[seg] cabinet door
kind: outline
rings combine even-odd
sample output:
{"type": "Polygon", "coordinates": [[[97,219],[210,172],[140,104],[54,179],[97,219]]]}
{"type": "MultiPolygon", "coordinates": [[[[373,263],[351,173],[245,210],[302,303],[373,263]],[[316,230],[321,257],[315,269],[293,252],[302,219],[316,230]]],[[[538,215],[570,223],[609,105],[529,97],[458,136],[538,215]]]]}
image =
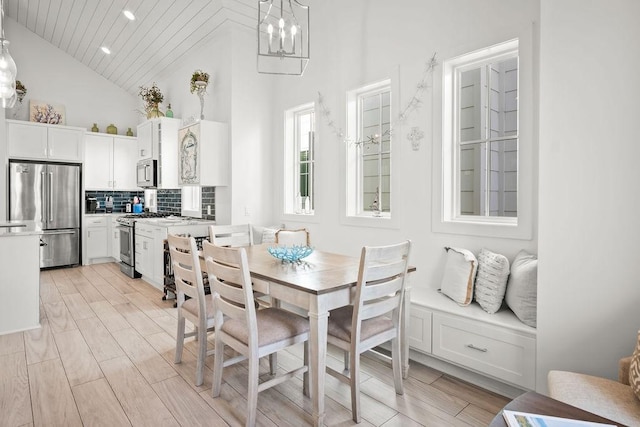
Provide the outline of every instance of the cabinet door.
{"type": "Polygon", "coordinates": [[[136,158],[140,160],[152,158],[153,154],[153,121],[149,120],[137,126],[137,146],[138,150],[136,158]]]}
{"type": "Polygon", "coordinates": [[[116,227],[118,227],[118,222],[117,224],[115,217],[110,224],[109,232],[111,240],[111,257],[115,259],[117,263],[120,262],[120,230],[116,227]]]}
{"type": "Polygon", "coordinates": [[[7,122],[8,156],[12,158],[22,158],[47,159],[47,127],[43,125],[15,123],[13,122],[7,122]]]}
{"type": "Polygon", "coordinates": [[[152,243],[153,239],[136,233],[135,240],[135,269],[144,276],[149,278],[153,278],[153,257],[151,256],[153,243],[152,243]]]}
{"type": "Polygon", "coordinates": [[[107,227],[86,227],[86,255],[89,260],[97,258],[104,258],[110,256],[109,249],[109,242],[108,238],[107,227]]]}
{"type": "Polygon", "coordinates": [[[113,138],[105,135],[98,135],[86,134],[85,139],[85,165],[84,169],[85,181],[85,188],[94,190],[109,189],[113,188],[113,173],[112,169],[113,159],[113,138]]]}
{"type": "Polygon", "coordinates": [[[58,128],[54,126],[50,126],[48,129],[48,157],[53,160],[82,161],[83,155],[83,142],[84,132],[76,129],[58,128]]]}
{"type": "Polygon", "coordinates": [[[152,253],[154,265],[154,281],[158,284],[164,284],[164,242],[167,238],[167,229],[159,227],[154,227],[153,233],[154,237],[153,242],[152,253]]]}
{"type": "Polygon", "coordinates": [[[136,175],[137,151],[138,151],[136,138],[129,138],[113,137],[113,187],[117,190],[138,190],[136,175]]]}

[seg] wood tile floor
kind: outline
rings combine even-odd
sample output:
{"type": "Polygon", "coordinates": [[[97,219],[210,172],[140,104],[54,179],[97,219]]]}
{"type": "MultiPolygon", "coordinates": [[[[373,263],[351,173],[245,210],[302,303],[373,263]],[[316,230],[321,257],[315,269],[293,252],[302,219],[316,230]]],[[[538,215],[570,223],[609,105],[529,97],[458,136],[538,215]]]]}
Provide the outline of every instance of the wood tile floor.
{"type": "MultiPolygon", "coordinates": [[[[222,396],[214,399],[211,395],[212,355],[208,358],[204,385],[194,387],[197,342],[187,342],[181,365],[173,363],[177,320],[172,301],[161,301],[161,292],[142,280],[133,280],[120,273],[116,263],[46,271],[41,273],[41,329],[0,336],[0,426],[101,426],[155,426],[174,425],[243,426],[245,421],[247,368],[241,364],[225,369],[222,396]]],[[[398,397],[394,392],[391,369],[375,359],[364,356],[361,394],[363,426],[484,426],[510,400],[413,362],[403,395],[398,397]]],[[[302,426],[311,424],[311,403],[302,393],[302,379],[297,378],[258,394],[258,426],[302,426]]],[[[349,387],[330,376],[326,376],[326,421],[328,425],[351,425],[349,387]]],[[[302,351],[300,347],[279,354],[278,363],[283,368],[301,364],[302,351]]],[[[330,353],[328,363],[339,367],[342,362],[340,353],[330,353]]]]}

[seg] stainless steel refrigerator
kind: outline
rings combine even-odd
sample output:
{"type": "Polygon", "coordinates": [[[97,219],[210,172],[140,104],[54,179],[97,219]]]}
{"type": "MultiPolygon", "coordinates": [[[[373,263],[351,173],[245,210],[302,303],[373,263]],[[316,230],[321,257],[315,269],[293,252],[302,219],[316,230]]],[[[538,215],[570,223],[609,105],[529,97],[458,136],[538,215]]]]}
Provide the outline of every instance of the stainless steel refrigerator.
{"type": "Polygon", "coordinates": [[[9,165],[9,220],[35,220],[43,229],[40,262],[40,268],[64,266],[79,264],[80,250],[81,178],[80,165],[18,161],[10,160],[9,165]]]}

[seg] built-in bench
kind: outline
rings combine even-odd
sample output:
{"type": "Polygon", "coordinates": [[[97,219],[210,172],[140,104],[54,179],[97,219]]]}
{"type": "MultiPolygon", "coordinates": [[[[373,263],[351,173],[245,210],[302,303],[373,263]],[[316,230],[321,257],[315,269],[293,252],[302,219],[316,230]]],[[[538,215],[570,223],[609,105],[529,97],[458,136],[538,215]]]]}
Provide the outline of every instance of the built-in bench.
{"type": "Polygon", "coordinates": [[[407,333],[411,352],[411,358],[417,361],[505,395],[514,397],[524,390],[535,390],[536,346],[536,329],[522,323],[510,309],[504,307],[495,314],[488,314],[475,302],[468,306],[461,306],[435,289],[426,289],[413,287],[410,292],[411,307],[410,322],[407,333]]]}

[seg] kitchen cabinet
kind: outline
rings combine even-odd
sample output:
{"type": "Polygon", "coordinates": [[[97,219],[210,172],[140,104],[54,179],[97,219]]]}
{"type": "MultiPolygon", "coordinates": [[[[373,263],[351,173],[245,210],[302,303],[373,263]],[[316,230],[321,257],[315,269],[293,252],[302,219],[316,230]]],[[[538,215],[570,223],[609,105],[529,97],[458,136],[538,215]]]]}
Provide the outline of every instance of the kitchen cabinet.
{"type": "Polygon", "coordinates": [[[136,169],[137,140],[133,137],[115,136],[107,134],[87,133],[85,137],[85,189],[98,190],[137,190],[136,169]]]}
{"type": "Polygon", "coordinates": [[[84,220],[84,231],[85,253],[84,259],[86,264],[91,264],[102,258],[111,257],[109,241],[109,218],[105,215],[85,215],[84,220]]]}
{"type": "Polygon", "coordinates": [[[164,279],[163,249],[164,240],[166,239],[167,231],[166,227],[163,227],[147,224],[137,221],[135,228],[135,268],[143,277],[147,281],[158,288],[162,290],[164,279]]]}
{"type": "Polygon", "coordinates": [[[178,185],[223,186],[229,185],[229,129],[226,123],[207,121],[203,120],[181,128],[178,134],[178,185]]]}
{"type": "Polygon", "coordinates": [[[110,249],[111,247],[111,256],[116,262],[120,262],[120,231],[118,227],[118,223],[117,220],[120,215],[112,215],[111,220],[109,231],[109,235],[111,236],[110,249]]]}
{"type": "Polygon", "coordinates": [[[182,120],[171,118],[162,117],[148,120],[137,126],[137,151],[136,160],[155,159],[158,163],[158,179],[157,188],[172,189],[178,188],[178,131],[182,120]]]}
{"type": "Polygon", "coordinates": [[[7,134],[7,153],[10,158],[82,162],[83,156],[83,142],[85,129],[81,128],[58,125],[52,125],[12,120],[6,120],[7,134]]]}

